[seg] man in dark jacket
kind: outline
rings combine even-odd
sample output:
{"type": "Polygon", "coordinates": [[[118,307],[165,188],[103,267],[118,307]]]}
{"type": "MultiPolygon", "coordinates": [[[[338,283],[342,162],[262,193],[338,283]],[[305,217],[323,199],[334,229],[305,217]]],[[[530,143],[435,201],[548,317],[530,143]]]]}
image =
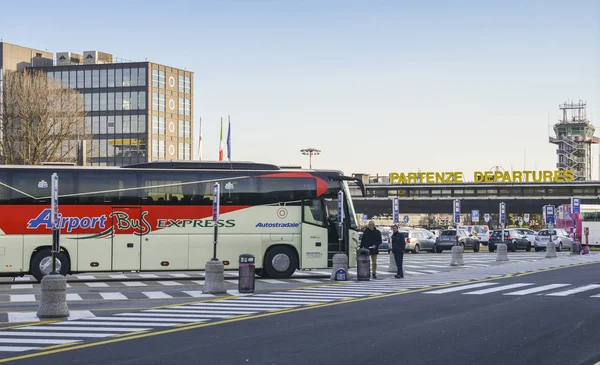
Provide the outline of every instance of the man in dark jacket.
{"type": "Polygon", "coordinates": [[[360,248],[364,248],[369,249],[372,266],[372,273],[373,279],[377,279],[376,273],[377,265],[377,256],[379,252],[378,249],[382,242],[382,236],[380,231],[376,229],[374,221],[370,221],[367,228],[364,232],[360,244],[360,248]]]}
{"type": "Polygon", "coordinates": [[[397,230],[399,226],[395,225],[392,227],[393,233],[391,237],[392,245],[392,250],[396,264],[397,268],[397,273],[394,278],[403,278],[403,259],[404,253],[406,246],[405,235],[397,230]]]}

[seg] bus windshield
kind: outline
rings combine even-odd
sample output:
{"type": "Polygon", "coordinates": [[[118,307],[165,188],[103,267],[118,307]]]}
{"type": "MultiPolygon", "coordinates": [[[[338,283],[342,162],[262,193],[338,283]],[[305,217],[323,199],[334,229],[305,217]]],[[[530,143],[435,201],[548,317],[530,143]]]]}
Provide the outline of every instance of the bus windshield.
{"type": "Polygon", "coordinates": [[[350,227],[353,229],[358,229],[358,225],[357,225],[355,209],[351,197],[347,181],[342,181],[344,194],[346,198],[348,206],[349,213],[350,227]]]}

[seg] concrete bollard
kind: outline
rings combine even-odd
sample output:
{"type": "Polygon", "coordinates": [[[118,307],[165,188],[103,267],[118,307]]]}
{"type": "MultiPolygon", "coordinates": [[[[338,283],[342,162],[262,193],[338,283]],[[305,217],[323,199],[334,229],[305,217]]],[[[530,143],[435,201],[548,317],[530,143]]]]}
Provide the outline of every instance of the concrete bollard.
{"type": "Polygon", "coordinates": [[[41,296],[40,305],[37,312],[37,316],[41,319],[60,318],[68,318],[70,313],[67,305],[66,296],[66,286],[67,282],[65,277],[59,274],[48,274],[41,279],[41,296]]]}
{"type": "Polygon", "coordinates": [[[557,258],[557,256],[555,244],[553,241],[549,241],[546,247],[546,254],[545,258],[557,258]]]}
{"type": "Polygon", "coordinates": [[[507,250],[508,248],[506,244],[498,244],[497,247],[497,254],[496,261],[502,262],[503,261],[509,261],[507,250]]]}
{"type": "Polygon", "coordinates": [[[571,254],[574,255],[580,255],[581,247],[580,243],[576,242],[573,242],[572,247],[571,254]]]}
{"type": "Polygon", "coordinates": [[[390,253],[389,256],[389,266],[387,272],[393,273],[397,273],[397,265],[395,259],[395,255],[392,253],[390,253]]]}
{"type": "Polygon", "coordinates": [[[348,280],[349,263],[349,259],[347,255],[342,253],[334,254],[332,261],[333,261],[332,273],[330,279],[336,281],[340,281],[337,274],[339,269],[343,269],[345,273],[345,279],[348,280]]]}
{"type": "Polygon", "coordinates": [[[202,292],[206,294],[224,294],[227,292],[225,287],[224,276],[224,267],[223,263],[217,260],[210,260],[206,262],[205,273],[205,283],[202,292]]]}
{"type": "Polygon", "coordinates": [[[452,252],[452,256],[450,266],[461,266],[465,265],[464,261],[463,256],[464,249],[460,246],[453,246],[451,252],[452,252]]]}

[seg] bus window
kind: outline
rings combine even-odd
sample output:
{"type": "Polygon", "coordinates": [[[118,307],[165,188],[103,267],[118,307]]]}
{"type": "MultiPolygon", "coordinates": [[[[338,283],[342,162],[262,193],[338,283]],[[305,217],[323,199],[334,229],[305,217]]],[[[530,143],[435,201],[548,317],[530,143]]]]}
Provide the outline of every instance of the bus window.
{"type": "Polygon", "coordinates": [[[265,177],[263,178],[259,178],[259,204],[271,204],[294,205],[300,205],[302,199],[311,198],[316,198],[316,182],[315,178],[293,178],[265,177]]]}
{"type": "Polygon", "coordinates": [[[258,191],[256,178],[247,177],[240,179],[225,180],[220,184],[221,188],[221,205],[246,205],[250,206],[258,204],[258,191]]]}
{"type": "Polygon", "coordinates": [[[303,213],[303,222],[319,226],[325,226],[325,220],[324,222],[325,215],[323,209],[323,205],[321,199],[313,199],[309,200],[305,200],[303,206],[304,204],[303,213]]]}
{"type": "Polygon", "coordinates": [[[141,173],[141,180],[140,184],[143,189],[141,193],[142,200],[142,204],[175,205],[181,205],[194,204],[193,202],[197,202],[200,194],[198,184],[198,173],[190,171],[174,171],[167,174],[163,172],[149,172],[145,171],[141,173]]]}
{"type": "Polygon", "coordinates": [[[127,204],[138,205],[138,199],[137,178],[135,172],[114,170],[90,170],[88,171],[82,170],[77,173],[78,186],[77,199],[79,204],[117,204],[122,205],[127,204]]]}
{"type": "Polygon", "coordinates": [[[600,220],[600,212],[583,212],[583,221],[588,222],[599,222],[600,220]]]}
{"type": "Polygon", "coordinates": [[[10,191],[6,185],[8,184],[7,175],[6,173],[0,173],[0,204],[7,204],[9,200],[9,195],[10,191]]]}
{"type": "Polygon", "coordinates": [[[73,204],[75,190],[74,189],[73,172],[48,169],[25,170],[17,169],[12,171],[11,176],[12,182],[8,184],[13,188],[11,194],[11,204],[50,204],[51,188],[51,175],[56,172],[59,178],[59,199],[61,204],[73,204]]]}

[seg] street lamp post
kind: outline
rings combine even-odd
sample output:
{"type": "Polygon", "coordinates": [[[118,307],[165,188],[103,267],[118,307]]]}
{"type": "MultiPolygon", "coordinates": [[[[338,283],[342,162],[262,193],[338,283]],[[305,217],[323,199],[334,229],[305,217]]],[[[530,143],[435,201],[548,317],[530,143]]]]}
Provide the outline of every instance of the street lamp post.
{"type": "Polygon", "coordinates": [[[304,155],[308,155],[309,157],[309,168],[312,169],[312,156],[315,155],[315,156],[320,154],[321,152],[321,150],[313,148],[306,148],[299,151],[304,155]]]}

